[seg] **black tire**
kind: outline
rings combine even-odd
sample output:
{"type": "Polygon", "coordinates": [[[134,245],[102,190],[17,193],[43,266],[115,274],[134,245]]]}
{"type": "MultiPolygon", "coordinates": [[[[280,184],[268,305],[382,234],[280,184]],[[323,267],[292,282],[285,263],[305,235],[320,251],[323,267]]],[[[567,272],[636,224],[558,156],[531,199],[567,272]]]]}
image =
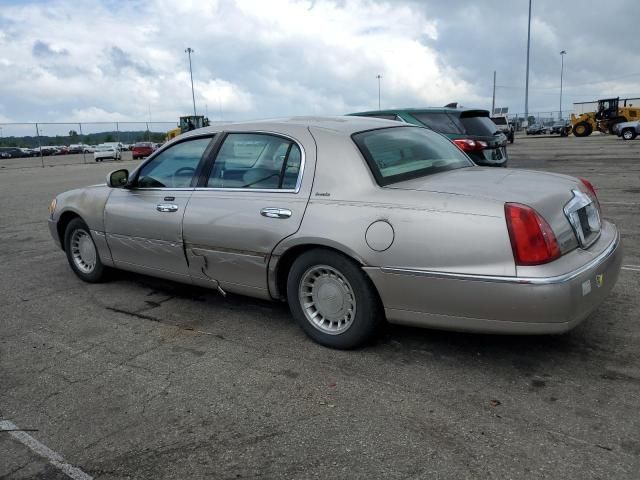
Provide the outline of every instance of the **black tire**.
{"type": "Polygon", "coordinates": [[[632,140],[636,138],[637,137],[637,133],[634,129],[630,128],[625,128],[621,133],[622,138],[625,140],[632,140]]]}
{"type": "MultiPolygon", "coordinates": [[[[289,272],[287,282],[287,298],[293,317],[308,336],[316,342],[327,347],[339,349],[350,349],[362,346],[373,337],[382,321],[382,311],[381,304],[374,286],[357,263],[347,257],[333,251],[325,249],[314,249],[304,253],[295,260],[289,272]],[[342,333],[327,333],[316,326],[308,319],[300,299],[299,293],[303,279],[314,269],[321,270],[327,266],[347,280],[347,287],[351,286],[355,315],[349,319],[351,323],[342,333]]],[[[315,285],[315,282],[329,278],[331,284],[331,274],[317,276],[311,285],[315,285]]],[[[345,283],[333,276],[333,282],[340,285],[345,283]]],[[[316,317],[325,315],[318,309],[316,317]]]]}
{"type": "Polygon", "coordinates": [[[587,122],[580,122],[575,125],[574,124],[573,130],[574,136],[579,137],[585,137],[589,136],[592,132],[593,130],[591,125],[587,122]]]}
{"type": "Polygon", "coordinates": [[[97,249],[91,235],[90,230],[84,221],[78,217],[69,222],[64,233],[64,245],[67,258],[69,264],[76,275],[85,282],[94,283],[98,283],[106,279],[107,269],[102,263],[98,254],[97,249]],[[72,244],[73,238],[76,231],[83,236],[92,244],[95,251],[95,264],[91,271],[83,271],[79,266],[74,259],[74,252],[75,248],[72,244]]]}

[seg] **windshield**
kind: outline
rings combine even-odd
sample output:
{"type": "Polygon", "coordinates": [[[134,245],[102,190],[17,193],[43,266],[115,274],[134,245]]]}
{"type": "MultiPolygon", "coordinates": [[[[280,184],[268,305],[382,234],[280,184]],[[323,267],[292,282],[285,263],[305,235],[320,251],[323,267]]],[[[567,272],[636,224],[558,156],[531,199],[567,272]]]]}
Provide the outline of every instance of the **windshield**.
{"type": "Polygon", "coordinates": [[[379,185],[384,185],[454,169],[473,166],[471,160],[464,154],[450,141],[444,137],[425,128],[413,127],[392,127],[381,129],[366,131],[351,136],[367,161],[379,185]]]}

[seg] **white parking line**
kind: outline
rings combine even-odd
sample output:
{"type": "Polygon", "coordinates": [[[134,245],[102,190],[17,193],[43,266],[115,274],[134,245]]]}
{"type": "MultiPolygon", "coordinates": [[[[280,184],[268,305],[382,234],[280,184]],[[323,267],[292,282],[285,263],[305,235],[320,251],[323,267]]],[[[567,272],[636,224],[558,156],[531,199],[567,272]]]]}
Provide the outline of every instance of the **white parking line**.
{"type": "Polygon", "coordinates": [[[8,420],[0,420],[0,431],[5,431],[29,448],[37,454],[47,459],[53,465],[63,472],[69,477],[75,480],[92,480],[94,478],[66,462],[63,456],[53,451],[20,429],[12,422],[8,420]]]}
{"type": "Polygon", "coordinates": [[[622,270],[636,271],[640,272],[640,266],[634,265],[624,265],[620,268],[622,268],[622,270]]]}

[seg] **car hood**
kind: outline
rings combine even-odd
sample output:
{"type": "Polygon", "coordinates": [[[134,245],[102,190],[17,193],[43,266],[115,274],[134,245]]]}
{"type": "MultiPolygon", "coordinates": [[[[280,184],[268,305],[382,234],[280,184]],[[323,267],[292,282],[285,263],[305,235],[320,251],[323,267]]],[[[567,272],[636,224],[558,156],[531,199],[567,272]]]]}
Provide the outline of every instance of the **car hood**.
{"type": "Polygon", "coordinates": [[[525,204],[535,209],[545,218],[552,228],[563,252],[574,249],[578,244],[570,224],[564,213],[564,207],[573,197],[572,190],[587,191],[582,183],[576,178],[564,175],[517,169],[503,169],[476,167],[470,167],[444,172],[438,174],[400,182],[387,186],[387,188],[422,191],[459,195],[503,203],[510,202],[525,204]]]}

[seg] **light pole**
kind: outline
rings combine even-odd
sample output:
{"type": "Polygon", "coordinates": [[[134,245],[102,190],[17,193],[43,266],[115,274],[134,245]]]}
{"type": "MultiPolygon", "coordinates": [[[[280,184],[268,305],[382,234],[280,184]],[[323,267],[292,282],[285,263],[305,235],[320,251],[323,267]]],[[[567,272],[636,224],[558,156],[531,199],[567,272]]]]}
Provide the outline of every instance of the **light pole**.
{"type": "Polygon", "coordinates": [[[380,102],[381,94],[381,79],[382,77],[379,73],[376,77],[378,81],[378,110],[382,109],[381,108],[381,100],[380,102]]]}
{"type": "Polygon", "coordinates": [[[191,55],[194,51],[191,47],[189,47],[184,51],[189,54],[188,55],[189,61],[190,74],[191,82],[192,96],[193,104],[194,116],[196,116],[196,111],[195,98],[193,80],[192,70],[191,55]]]}
{"type": "Polygon", "coordinates": [[[559,115],[559,120],[562,120],[562,103],[563,81],[563,76],[564,60],[564,56],[567,52],[563,49],[560,53],[561,57],[561,67],[560,88],[560,94],[559,115]]]}
{"type": "Polygon", "coordinates": [[[528,101],[529,79],[529,69],[530,47],[530,43],[531,21],[531,16],[532,0],[529,0],[528,28],[527,35],[527,43],[526,66],[526,72],[525,95],[525,121],[528,126],[528,101]]]}

